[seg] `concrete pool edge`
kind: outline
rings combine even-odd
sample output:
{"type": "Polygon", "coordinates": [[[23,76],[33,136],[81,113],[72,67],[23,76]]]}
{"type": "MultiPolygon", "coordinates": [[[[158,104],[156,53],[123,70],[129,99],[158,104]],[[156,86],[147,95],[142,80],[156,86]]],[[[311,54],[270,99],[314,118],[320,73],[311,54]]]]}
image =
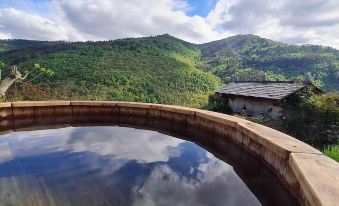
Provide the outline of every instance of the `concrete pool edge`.
{"type": "Polygon", "coordinates": [[[281,178],[292,194],[296,196],[303,205],[335,205],[339,203],[339,164],[333,160],[325,156],[319,151],[312,147],[290,136],[270,128],[239,118],[214,112],[178,106],[130,102],[92,101],[41,101],[39,102],[14,102],[0,103],[0,116],[1,120],[11,119],[32,118],[36,119],[46,116],[58,116],[69,115],[76,118],[76,116],[85,114],[90,116],[104,114],[115,115],[138,116],[150,118],[160,118],[166,121],[180,123],[187,127],[202,128],[217,134],[223,138],[227,139],[259,158],[264,162],[281,178]]]}

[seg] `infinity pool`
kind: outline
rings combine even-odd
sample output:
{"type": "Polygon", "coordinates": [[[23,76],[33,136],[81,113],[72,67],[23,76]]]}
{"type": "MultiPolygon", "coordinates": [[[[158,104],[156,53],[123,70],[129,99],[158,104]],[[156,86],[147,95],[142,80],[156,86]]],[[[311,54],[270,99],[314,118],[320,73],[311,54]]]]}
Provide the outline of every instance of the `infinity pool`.
{"type": "Polygon", "coordinates": [[[23,131],[0,135],[0,206],[101,206],[124,205],[146,206],[159,205],[181,205],[185,206],[214,205],[237,205],[242,206],[251,205],[298,205],[297,201],[289,193],[274,174],[253,157],[231,143],[226,142],[204,141],[208,138],[208,134],[200,134],[198,144],[154,131],[126,127],[110,126],[81,126],[52,129],[23,131]]]}

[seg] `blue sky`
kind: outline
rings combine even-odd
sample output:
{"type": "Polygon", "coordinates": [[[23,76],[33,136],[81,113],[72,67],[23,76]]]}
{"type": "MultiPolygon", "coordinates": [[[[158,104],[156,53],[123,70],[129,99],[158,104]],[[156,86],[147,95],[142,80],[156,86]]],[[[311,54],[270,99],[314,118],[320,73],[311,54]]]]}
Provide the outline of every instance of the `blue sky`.
{"type": "MultiPolygon", "coordinates": [[[[51,5],[52,0],[0,0],[0,8],[6,8],[11,7],[22,10],[34,12],[39,14],[46,15],[50,16],[53,12],[50,3],[51,5]]],[[[185,12],[187,15],[192,16],[196,15],[204,17],[206,17],[210,11],[214,8],[217,1],[218,0],[187,0],[185,1],[189,6],[189,7],[185,12]]]]}
{"type": "Polygon", "coordinates": [[[157,35],[167,33],[184,40],[196,43],[201,43],[224,38],[239,34],[252,34],[282,42],[293,44],[318,44],[339,48],[339,5],[338,0],[227,0],[0,0],[0,39],[16,38],[46,40],[66,40],[70,41],[101,40],[157,35]]]}
{"type": "Polygon", "coordinates": [[[187,0],[186,2],[192,7],[191,10],[190,10],[186,13],[191,16],[196,15],[197,15],[201,16],[206,17],[211,10],[213,10],[217,1],[218,0],[187,0]]]}
{"type": "Polygon", "coordinates": [[[41,14],[48,14],[49,11],[50,13],[50,5],[51,1],[49,0],[0,0],[0,8],[7,8],[12,7],[21,10],[29,11],[41,14]]]}

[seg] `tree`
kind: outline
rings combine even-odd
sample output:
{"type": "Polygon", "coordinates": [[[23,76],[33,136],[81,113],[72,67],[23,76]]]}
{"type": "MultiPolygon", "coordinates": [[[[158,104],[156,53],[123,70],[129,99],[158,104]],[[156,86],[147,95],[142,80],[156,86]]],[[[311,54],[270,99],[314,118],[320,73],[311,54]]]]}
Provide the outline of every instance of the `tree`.
{"type": "Polygon", "coordinates": [[[1,74],[1,69],[4,68],[5,64],[4,63],[0,61],[0,81],[2,79],[1,74]]]}
{"type": "MultiPolygon", "coordinates": [[[[23,77],[20,71],[19,71],[17,66],[13,65],[11,68],[11,76],[3,80],[2,81],[0,85],[0,96],[5,97],[8,90],[13,84],[17,82],[22,83],[23,86],[25,86],[39,77],[44,75],[48,76],[52,76],[54,75],[54,71],[48,68],[42,67],[38,64],[34,64],[32,68],[29,70],[24,72],[24,76],[23,77]]],[[[0,70],[2,66],[4,68],[4,64],[0,62],[0,70]]]]}

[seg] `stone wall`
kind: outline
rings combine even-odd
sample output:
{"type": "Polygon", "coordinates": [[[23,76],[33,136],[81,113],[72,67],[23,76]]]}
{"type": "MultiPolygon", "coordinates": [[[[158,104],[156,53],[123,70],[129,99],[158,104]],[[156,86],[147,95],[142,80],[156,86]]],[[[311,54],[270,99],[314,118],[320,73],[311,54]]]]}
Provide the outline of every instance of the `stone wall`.
{"type": "Polygon", "coordinates": [[[271,101],[267,101],[263,100],[259,102],[258,100],[247,98],[249,99],[246,99],[238,97],[232,97],[234,98],[229,98],[228,105],[231,109],[233,113],[242,113],[244,105],[245,105],[246,109],[246,113],[252,115],[259,115],[268,114],[274,119],[278,119],[282,114],[282,109],[280,106],[276,105],[271,101]]]}
{"type": "Polygon", "coordinates": [[[41,125],[56,124],[99,122],[106,122],[118,120],[127,124],[138,125],[138,117],[146,118],[150,120],[155,124],[161,121],[179,123],[180,127],[175,128],[179,136],[181,129],[191,129],[197,131],[203,129],[214,133],[219,136],[236,144],[258,158],[271,168],[275,173],[284,182],[286,186],[299,200],[304,205],[320,206],[323,205],[339,205],[339,164],[327,157],[317,150],[310,146],[294,138],[275,130],[246,120],[223,114],[191,108],[177,106],[127,102],[102,102],[80,101],[57,101],[53,102],[24,102],[0,103],[0,129],[4,132],[13,128],[20,128],[35,124],[41,125]]]}

